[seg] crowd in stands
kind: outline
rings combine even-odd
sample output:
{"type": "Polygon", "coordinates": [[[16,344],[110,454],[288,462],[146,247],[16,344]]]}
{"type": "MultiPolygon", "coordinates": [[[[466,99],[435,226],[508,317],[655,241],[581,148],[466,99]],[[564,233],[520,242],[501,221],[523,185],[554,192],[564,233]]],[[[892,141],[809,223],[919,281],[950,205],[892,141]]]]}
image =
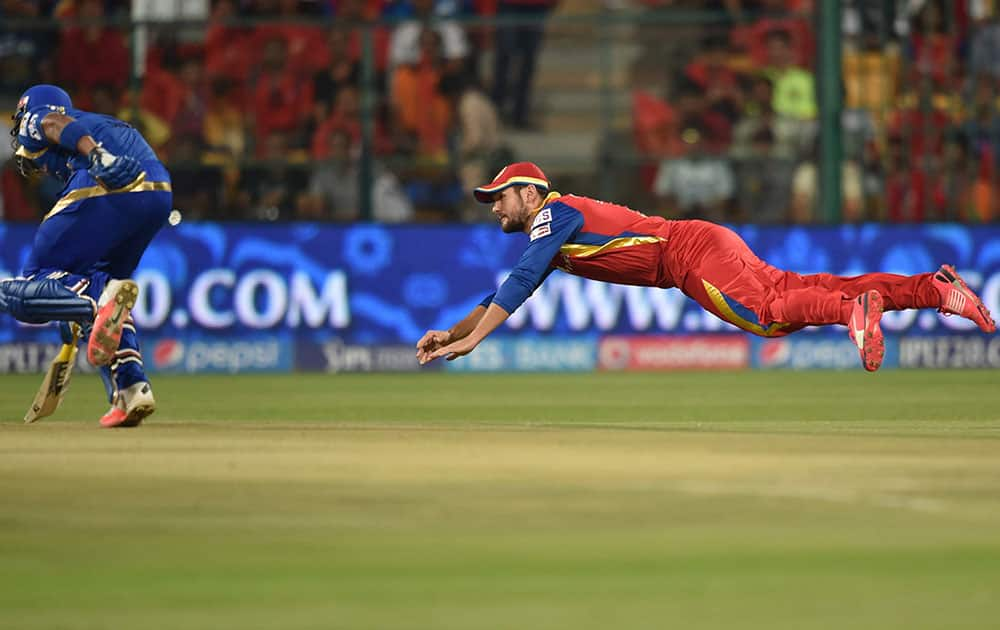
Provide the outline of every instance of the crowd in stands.
{"type": "MultiPolygon", "coordinates": [[[[488,33],[472,25],[467,28],[452,18],[503,13],[509,4],[549,11],[556,0],[404,0],[225,0],[172,4],[203,5],[204,13],[159,15],[172,23],[128,25],[136,15],[134,3],[99,0],[66,0],[44,3],[4,0],[0,4],[0,22],[8,18],[57,18],[57,26],[30,30],[0,28],[0,69],[14,67],[18,72],[0,72],[0,94],[13,106],[20,91],[34,82],[52,82],[67,88],[79,108],[115,115],[136,125],[172,169],[176,204],[190,217],[232,220],[359,220],[363,155],[371,156],[371,209],[375,221],[457,220],[472,188],[488,178],[501,155],[501,115],[516,126],[527,120],[523,102],[495,105],[479,78],[477,55],[488,33]],[[371,143],[364,147],[365,125],[370,125],[371,143]]],[[[53,182],[22,184],[8,167],[3,176],[5,219],[34,219],[59,190],[53,182]]],[[[532,68],[522,65],[506,70],[522,87],[532,68]]]]}
{"type": "MultiPolygon", "coordinates": [[[[173,171],[176,204],[192,219],[358,221],[366,193],[374,221],[485,220],[469,202],[469,192],[513,156],[503,131],[546,133],[531,109],[536,65],[543,43],[545,20],[559,0],[206,0],[158,4],[150,0],[0,0],[0,23],[50,24],[47,28],[0,27],[0,97],[12,107],[20,91],[32,83],[49,82],[67,87],[79,108],[116,115],[138,126],[173,171]],[[465,17],[501,17],[496,28],[465,17]],[[150,20],[133,28],[130,19],[150,20]]],[[[629,77],[633,147],[616,147],[630,156],[637,208],[667,216],[768,223],[821,221],[817,203],[820,175],[815,70],[817,61],[814,4],[811,0],[638,0],[628,8],[649,13],[634,28],[639,51],[629,77]],[[713,19],[671,25],[658,18],[690,9],[712,12],[713,19]]],[[[981,0],[850,0],[843,2],[843,220],[987,222],[999,219],[996,163],[1000,153],[1000,26],[992,2],[981,0]]],[[[3,220],[36,220],[59,193],[56,182],[21,182],[8,162],[0,171],[3,220]]]]}
{"type": "MultiPolygon", "coordinates": [[[[653,13],[686,8],[714,8],[722,18],[697,28],[668,28],[652,20],[642,27],[643,54],[635,65],[632,96],[634,141],[642,159],[640,188],[647,194],[644,202],[666,215],[757,222],[810,222],[822,219],[818,205],[820,143],[817,117],[815,3],[810,0],[723,0],[716,2],[646,0],[653,13]],[[673,70],[665,76],[658,70],[666,59],[673,70]]],[[[1000,26],[995,3],[976,0],[863,1],[842,2],[842,221],[908,222],[941,221],[986,222],[999,220],[997,158],[1000,154],[1000,26]]]]}

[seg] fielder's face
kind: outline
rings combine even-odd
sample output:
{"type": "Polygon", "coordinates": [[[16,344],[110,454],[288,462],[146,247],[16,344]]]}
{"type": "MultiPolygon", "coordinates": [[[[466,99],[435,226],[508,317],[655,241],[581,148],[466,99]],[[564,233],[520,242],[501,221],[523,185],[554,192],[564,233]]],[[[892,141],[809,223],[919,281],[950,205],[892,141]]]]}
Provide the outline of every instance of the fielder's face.
{"type": "Polygon", "coordinates": [[[523,197],[525,186],[511,186],[495,194],[492,211],[500,222],[502,230],[506,233],[512,233],[524,231],[531,210],[523,197]]]}

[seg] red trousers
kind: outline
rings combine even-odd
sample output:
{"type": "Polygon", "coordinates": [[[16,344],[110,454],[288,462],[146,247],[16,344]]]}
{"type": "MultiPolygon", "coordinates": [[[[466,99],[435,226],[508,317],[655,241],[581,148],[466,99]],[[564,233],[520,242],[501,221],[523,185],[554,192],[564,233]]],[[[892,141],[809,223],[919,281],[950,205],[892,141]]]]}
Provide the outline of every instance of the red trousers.
{"type": "Polygon", "coordinates": [[[707,310],[721,319],[755,334],[772,337],[782,336],[808,326],[848,323],[854,298],[873,288],[883,296],[886,311],[916,308],[936,308],[941,305],[939,293],[932,283],[932,273],[907,276],[884,273],[872,273],[851,277],[843,277],[825,273],[808,275],[778,269],[760,260],[736,233],[721,225],[695,220],[672,223],[667,249],[666,264],[677,287],[707,310]]]}

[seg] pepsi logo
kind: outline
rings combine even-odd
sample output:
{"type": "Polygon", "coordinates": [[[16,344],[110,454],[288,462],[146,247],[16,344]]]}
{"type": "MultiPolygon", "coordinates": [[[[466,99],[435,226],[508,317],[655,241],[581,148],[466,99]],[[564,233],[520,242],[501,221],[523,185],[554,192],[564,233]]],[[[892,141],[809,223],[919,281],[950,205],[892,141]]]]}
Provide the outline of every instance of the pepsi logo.
{"type": "Polygon", "coordinates": [[[161,368],[173,367],[180,364],[184,355],[184,344],[176,339],[165,339],[160,341],[154,346],[153,355],[154,365],[161,368]]]}
{"type": "Polygon", "coordinates": [[[787,365],[790,360],[791,351],[790,342],[786,339],[771,339],[764,341],[760,349],[760,353],[759,358],[761,365],[767,366],[782,365],[787,365]]]}

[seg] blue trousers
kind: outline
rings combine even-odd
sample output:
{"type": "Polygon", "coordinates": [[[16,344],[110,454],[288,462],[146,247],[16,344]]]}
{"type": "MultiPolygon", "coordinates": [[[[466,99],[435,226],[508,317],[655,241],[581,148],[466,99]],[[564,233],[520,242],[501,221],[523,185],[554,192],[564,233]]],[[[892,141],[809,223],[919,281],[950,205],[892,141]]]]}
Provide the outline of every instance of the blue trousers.
{"type": "MultiPolygon", "coordinates": [[[[172,193],[168,190],[147,191],[97,195],[74,201],[43,221],[36,232],[33,247],[23,268],[22,276],[47,275],[54,272],[64,272],[61,281],[77,293],[88,296],[97,301],[109,279],[129,278],[133,275],[143,254],[156,234],[166,223],[172,207],[172,193]]],[[[148,381],[144,372],[134,324],[130,321],[126,326],[118,352],[109,367],[102,368],[103,376],[110,377],[109,396],[113,395],[113,388],[121,389],[140,381],[148,381]]],[[[164,171],[156,181],[169,181],[164,171]]],[[[76,191],[70,190],[63,195],[68,199],[76,191]]]]}

